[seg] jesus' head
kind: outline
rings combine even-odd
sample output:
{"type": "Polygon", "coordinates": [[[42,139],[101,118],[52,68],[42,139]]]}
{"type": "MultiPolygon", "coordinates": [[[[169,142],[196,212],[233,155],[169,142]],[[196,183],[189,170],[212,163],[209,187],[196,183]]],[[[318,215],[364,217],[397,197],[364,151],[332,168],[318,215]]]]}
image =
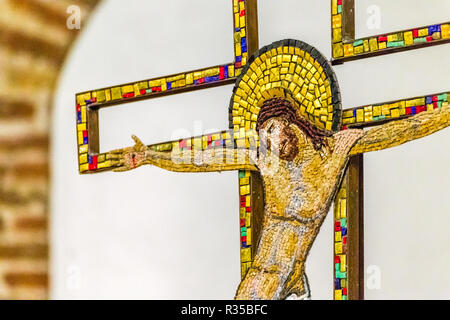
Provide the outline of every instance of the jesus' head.
{"type": "Polygon", "coordinates": [[[314,126],[298,115],[293,106],[292,102],[286,99],[278,98],[274,98],[264,101],[258,116],[256,128],[259,133],[261,143],[269,150],[277,152],[280,159],[288,161],[292,161],[297,155],[305,138],[311,143],[315,150],[320,150],[326,143],[326,137],[331,135],[329,133],[314,126]]]}

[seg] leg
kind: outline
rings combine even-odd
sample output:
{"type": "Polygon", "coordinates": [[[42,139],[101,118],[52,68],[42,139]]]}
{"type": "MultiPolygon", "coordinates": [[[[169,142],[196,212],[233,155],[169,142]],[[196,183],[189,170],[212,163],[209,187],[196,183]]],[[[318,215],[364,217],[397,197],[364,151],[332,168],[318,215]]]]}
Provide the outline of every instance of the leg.
{"type": "Polygon", "coordinates": [[[240,284],[235,297],[237,300],[282,299],[285,286],[288,279],[294,270],[297,253],[303,232],[303,228],[298,226],[293,225],[291,221],[281,221],[270,221],[264,227],[259,248],[252,265],[247,274],[240,284]]]}
{"type": "Polygon", "coordinates": [[[310,291],[309,284],[306,274],[303,274],[303,277],[297,281],[293,288],[289,290],[290,292],[286,298],[286,300],[309,300],[311,299],[311,295],[310,291]]]}

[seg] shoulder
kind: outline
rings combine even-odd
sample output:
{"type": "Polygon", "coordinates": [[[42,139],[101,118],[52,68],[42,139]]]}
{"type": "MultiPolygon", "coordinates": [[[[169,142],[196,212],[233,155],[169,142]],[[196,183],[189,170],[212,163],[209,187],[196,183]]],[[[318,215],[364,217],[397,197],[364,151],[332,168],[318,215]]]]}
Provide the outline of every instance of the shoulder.
{"type": "Polygon", "coordinates": [[[364,130],[360,129],[347,129],[341,131],[334,134],[333,137],[335,141],[334,151],[336,152],[340,152],[347,153],[357,142],[359,140],[364,136],[364,130]]]}

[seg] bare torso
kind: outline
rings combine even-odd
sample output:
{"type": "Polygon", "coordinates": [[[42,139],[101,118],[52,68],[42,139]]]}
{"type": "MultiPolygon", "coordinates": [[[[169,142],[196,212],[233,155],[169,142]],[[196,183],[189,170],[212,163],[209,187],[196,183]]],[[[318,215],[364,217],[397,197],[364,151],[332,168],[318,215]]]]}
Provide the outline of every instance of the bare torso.
{"type": "Polygon", "coordinates": [[[336,134],[328,139],[326,148],[317,151],[306,138],[298,141],[298,153],[293,160],[284,160],[276,155],[261,155],[256,163],[261,173],[264,182],[265,200],[265,217],[262,237],[251,268],[238,290],[236,298],[241,299],[283,299],[294,296],[299,297],[308,295],[307,281],[305,275],[304,264],[310,249],[329,210],[336,191],[339,186],[349,158],[348,153],[353,145],[362,135],[362,130],[347,130],[336,134]]]}

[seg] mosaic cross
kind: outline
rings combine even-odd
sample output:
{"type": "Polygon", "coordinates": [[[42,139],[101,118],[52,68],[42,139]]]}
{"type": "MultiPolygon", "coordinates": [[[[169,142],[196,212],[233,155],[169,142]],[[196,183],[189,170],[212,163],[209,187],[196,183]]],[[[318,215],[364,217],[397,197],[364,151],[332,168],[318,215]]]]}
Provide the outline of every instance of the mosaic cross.
{"type": "Polygon", "coordinates": [[[113,170],[126,171],[147,164],[178,172],[203,172],[237,170],[239,178],[239,209],[242,281],[235,297],[239,299],[268,299],[309,298],[309,288],[303,264],[325,217],[334,201],[334,281],[332,285],[335,300],[364,299],[363,256],[363,153],[392,147],[425,136],[448,126],[450,94],[446,92],[346,109],[342,111],[339,87],[331,65],[363,57],[447,42],[450,38],[450,24],[446,23],[364,39],[354,39],[353,1],[332,0],[332,48],[334,59],[330,62],[318,51],[302,41],[283,40],[258,49],[257,0],[233,0],[234,62],[207,68],[85,92],[76,95],[76,103],[79,173],[86,174],[113,170]],[[135,146],[103,153],[99,153],[99,109],[110,106],[233,83],[235,83],[229,107],[229,129],[211,134],[146,146],[135,136],[135,146]]]}

